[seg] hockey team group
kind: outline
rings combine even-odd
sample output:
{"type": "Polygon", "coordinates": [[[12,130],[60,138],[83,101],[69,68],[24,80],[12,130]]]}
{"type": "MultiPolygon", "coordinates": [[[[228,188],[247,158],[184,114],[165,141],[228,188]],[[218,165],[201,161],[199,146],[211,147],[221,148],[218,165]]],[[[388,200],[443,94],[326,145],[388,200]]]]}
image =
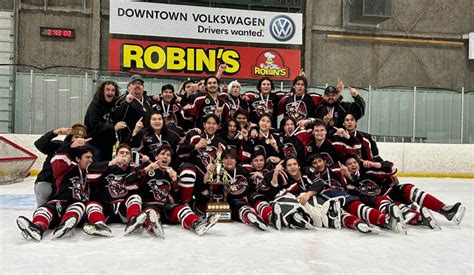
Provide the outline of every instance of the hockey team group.
{"type": "Polygon", "coordinates": [[[395,164],[380,157],[376,143],[370,134],[357,130],[357,121],[364,116],[365,102],[356,89],[349,88],[353,102],[343,101],[341,94],[344,89],[343,83],[327,87],[322,95],[307,92],[308,82],[303,73],[296,77],[289,92],[275,91],[273,80],[267,77],[259,79],[255,91],[243,93],[237,80],[221,85],[220,75],[225,68],[224,64],[217,74],[198,81],[185,81],[177,92],[172,85],[165,85],[152,96],[145,91],[145,80],[139,75],[130,76],[126,93],[120,93],[118,85],[112,81],[105,81],[99,85],[82,123],[77,123],[68,128],[59,128],[46,133],[35,142],[36,148],[47,156],[35,183],[35,192],[38,206],[31,220],[21,215],[16,222],[25,238],[40,241],[47,229],[53,229],[52,238],[62,238],[79,225],[87,235],[112,236],[109,223],[125,223],[124,235],[145,230],[153,236],[164,238],[163,224],[180,224],[185,229],[202,236],[224,216],[208,209],[209,202],[224,201],[229,205],[230,219],[263,231],[291,229],[312,229],[316,227],[345,228],[367,234],[379,234],[381,229],[407,235],[407,224],[440,230],[436,214],[459,225],[467,208],[460,203],[447,204],[412,184],[397,181],[395,164]],[[54,139],[59,135],[67,135],[64,139],[54,139]]]}

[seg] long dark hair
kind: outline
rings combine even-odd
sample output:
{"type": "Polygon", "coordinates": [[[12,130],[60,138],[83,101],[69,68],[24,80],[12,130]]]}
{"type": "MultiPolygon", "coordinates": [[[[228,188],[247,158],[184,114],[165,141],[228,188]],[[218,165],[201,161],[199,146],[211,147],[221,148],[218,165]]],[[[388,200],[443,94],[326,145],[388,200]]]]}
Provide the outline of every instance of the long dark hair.
{"type": "Polygon", "coordinates": [[[106,102],[104,94],[104,90],[106,85],[113,85],[115,89],[115,94],[112,102],[111,103],[111,104],[115,104],[116,101],[120,94],[119,87],[114,81],[107,80],[107,81],[102,82],[98,87],[93,97],[101,102],[106,102]]]}
{"type": "Polygon", "coordinates": [[[268,77],[264,77],[260,79],[257,84],[257,89],[260,93],[261,91],[261,84],[264,82],[262,81],[268,80],[270,82],[271,86],[271,90],[274,90],[274,84],[272,80],[268,77]]]}

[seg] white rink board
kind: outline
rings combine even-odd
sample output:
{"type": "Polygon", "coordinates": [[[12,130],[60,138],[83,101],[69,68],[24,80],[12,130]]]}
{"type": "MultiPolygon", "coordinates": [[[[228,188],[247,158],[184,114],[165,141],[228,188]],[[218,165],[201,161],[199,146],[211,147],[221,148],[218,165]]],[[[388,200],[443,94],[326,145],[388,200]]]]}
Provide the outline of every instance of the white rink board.
{"type": "MultiPolygon", "coordinates": [[[[378,145],[381,157],[396,164],[399,172],[406,173],[462,174],[474,174],[474,158],[467,156],[474,156],[474,144],[431,144],[409,143],[399,143],[379,142],[378,145]]],[[[41,169],[45,156],[34,147],[34,142],[42,135],[10,134],[1,134],[6,138],[22,146],[37,155],[38,159],[32,167],[34,169],[41,169]]]]}
{"type": "Polygon", "coordinates": [[[145,233],[123,237],[123,225],[111,225],[115,237],[107,239],[89,236],[77,229],[73,237],[51,241],[51,233],[47,233],[41,243],[23,240],[14,220],[20,215],[31,217],[33,210],[33,177],[24,182],[12,185],[0,186],[0,241],[1,245],[0,274],[31,273],[63,274],[68,273],[132,273],[136,274],[145,273],[262,273],[309,274],[346,273],[363,274],[372,273],[413,274],[473,274],[473,193],[474,180],[465,179],[401,178],[401,182],[411,182],[449,204],[460,200],[468,209],[461,225],[457,226],[445,220],[442,216],[435,214],[442,228],[439,232],[422,227],[408,226],[408,235],[402,236],[384,230],[379,236],[367,236],[349,230],[319,229],[315,231],[282,231],[258,232],[240,223],[218,224],[203,237],[199,237],[177,225],[165,225],[166,240],[157,239],[145,233]]]}

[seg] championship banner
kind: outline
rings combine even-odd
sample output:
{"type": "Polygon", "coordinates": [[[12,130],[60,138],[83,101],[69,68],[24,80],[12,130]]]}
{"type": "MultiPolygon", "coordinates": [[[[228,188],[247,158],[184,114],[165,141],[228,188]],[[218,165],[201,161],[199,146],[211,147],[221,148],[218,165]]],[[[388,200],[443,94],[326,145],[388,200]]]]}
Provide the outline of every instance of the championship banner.
{"type": "Polygon", "coordinates": [[[233,46],[211,45],[165,42],[109,39],[109,70],[113,72],[126,72],[144,74],[184,76],[196,76],[200,77],[213,75],[217,72],[219,65],[225,63],[227,67],[221,78],[244,79],[256,79],[266,76],[276,80],[292,80],[299,74],[301,55],[300,50],[233,46]]]}
{"type": "Polygon", "coordinates": [[[279,44],[292,44],[301,45],[303,40],[303,18],[301,13],[288,13],[216,8],[196,6],[164,4],[141,2],[126,2],[119,0],[110,0],[110,17],[109,30],[111,34],[116,34],[180,38],[187,39],[215,40],[254,43],[279,44]]]}

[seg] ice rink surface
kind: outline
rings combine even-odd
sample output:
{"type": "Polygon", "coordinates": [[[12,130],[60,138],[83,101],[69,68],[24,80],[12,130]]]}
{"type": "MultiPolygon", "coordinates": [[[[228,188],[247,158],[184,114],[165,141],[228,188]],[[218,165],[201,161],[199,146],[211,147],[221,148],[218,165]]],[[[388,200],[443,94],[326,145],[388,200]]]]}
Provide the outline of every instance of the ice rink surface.
{"type": "Polygon", "coordinates": [[[111,225],[114,237],[110,238],[92,237],[77,229],[74,234],[63,239],[51,241],[51,230],[46,233],[41,243],[23,239],[14,221],[21,214],[31,219],[35,206],[32,177],[21,183],[0,186],[0,217],[1,233],[0,274],[16,274],[112,273],[116,274],[133,273],[163,274],[176,273],[246,273],[325,274],[329,273],[376,274],[382,273],[399,274],[473,274],[473,215],[474,179],[416,178],[399,178],[402,183],[410,182],[449,204],[460,201],[468,208],[460,226],[447,221],[440,215],[434,214],[441,226],[442,231],[434,231],[422,226],[408,226],[408,235],[403,236],[384,230],[378,235],[365,235],[346,229],[318,229],[313,231],[291,230],[259,232],[241,223],[218,224],[205,235],[200,237],[178,225],[164,225],[166,239],[158,239],[144,232],[123,237],[124,225],[116,224],[111,225]]]}

